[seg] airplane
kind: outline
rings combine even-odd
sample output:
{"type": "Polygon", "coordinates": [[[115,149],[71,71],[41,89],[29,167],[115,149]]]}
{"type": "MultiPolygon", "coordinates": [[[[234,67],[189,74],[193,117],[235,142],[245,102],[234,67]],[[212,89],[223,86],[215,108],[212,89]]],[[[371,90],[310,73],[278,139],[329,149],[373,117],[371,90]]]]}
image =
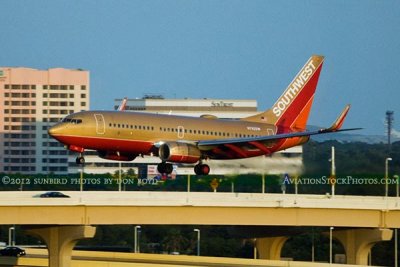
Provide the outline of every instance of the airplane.
{"type": "Polygon", "coordinates": [[[124,111],[126,104],[126,98],[121,104],[117,111],[84,111],[68,115],[48,130],[49,135],[65,145],[67,149],[80,153],[76,160],[77,164],[85,164],[84,150],[96,150],[99,157],[110,160],[125,161],[132,161],[138,156],[150,155],[159,157],[161,161],[156,168],[161,173],[170,174],[173,170],[172,163],[195,164],[194,171],[197,175],[209,175],[210,167],[203,161],[210,160],[224,160],[254,157],[264,155],[269,155],[275,152],[306,143],[312,135],[354,130],[361,128],[341,129],[351,105],[346,106],[340,115],[330,127],[314,131],[306,131],[306,125],[313,101],[316,88],[324,60],[323,56],[313,55],[307,62],[271,108],[259,114],[237,120],[220,119],[211,115],[204,115],[200,117],[192,117],[124,111]]]}

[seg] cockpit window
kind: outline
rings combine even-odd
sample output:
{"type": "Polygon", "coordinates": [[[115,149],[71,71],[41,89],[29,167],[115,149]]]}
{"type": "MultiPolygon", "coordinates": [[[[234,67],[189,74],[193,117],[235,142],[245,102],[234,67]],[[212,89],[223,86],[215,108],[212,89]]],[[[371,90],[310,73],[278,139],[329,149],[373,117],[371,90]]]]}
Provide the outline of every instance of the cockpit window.
{"type": "Polygon", "coordinates": [[[65,118],[61,120],[63,121],[61,122],[74,124],[78,124],[82,123],[82,119],[77,119],[65,118]]]}

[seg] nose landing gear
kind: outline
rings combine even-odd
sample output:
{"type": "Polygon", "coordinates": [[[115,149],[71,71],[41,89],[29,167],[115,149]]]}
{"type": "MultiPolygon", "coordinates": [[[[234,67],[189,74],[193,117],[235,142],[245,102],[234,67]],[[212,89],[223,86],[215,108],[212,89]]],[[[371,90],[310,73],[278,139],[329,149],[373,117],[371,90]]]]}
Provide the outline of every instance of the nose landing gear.
{"type": "Polygon", "coordinates": [[[80,165],[84,165],[85,163],[85,159],[82,153],[80,153],[80,154],[76,159],[76,164],[80,165]]]}

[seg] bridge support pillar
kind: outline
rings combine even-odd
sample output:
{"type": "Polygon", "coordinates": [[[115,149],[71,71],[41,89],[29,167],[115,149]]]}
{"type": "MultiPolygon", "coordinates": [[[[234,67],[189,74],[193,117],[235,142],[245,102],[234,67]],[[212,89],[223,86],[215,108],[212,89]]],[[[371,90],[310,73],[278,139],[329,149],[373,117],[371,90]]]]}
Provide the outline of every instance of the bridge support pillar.
{"type": "Polygon", "coordinates": [[[81,225],[77,226],[59,226],[43,227],[33,228],[27,229],[27,233],[33,235],[38,236],[47,244],[49,255],[49,267],[71,267],[71,257],[72,251],[75,245],[80,239],[91,238],[95,236],[96,227],[81,225]]]}
{"type": "Polygon", "coordinates": [[[258,253],[260,259],[279,260],[280,260],[281,256],[281,251],[285,243],[288,239],[290,237],[283,236],[278,236],[280,237],[257,238],[256,241],[256,245],[258,253]]]}
{"type": "Polygon", "coordinates": [[[347,264],[368,265],[368,256],[371,251],[371,248],[378,242],[391,240],[393,233],[393,231],[389,229],[350,229],[352,230],[333,231],[333,237],[341,242],[344,247],[346,254],[347,264]]]}

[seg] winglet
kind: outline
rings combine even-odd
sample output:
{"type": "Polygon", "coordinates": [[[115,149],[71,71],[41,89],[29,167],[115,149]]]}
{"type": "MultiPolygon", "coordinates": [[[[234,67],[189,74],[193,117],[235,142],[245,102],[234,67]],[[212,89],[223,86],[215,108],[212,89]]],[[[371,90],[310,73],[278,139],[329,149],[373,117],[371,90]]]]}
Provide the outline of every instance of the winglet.
{"type": "Polygon", "coordinates": [[[340,130],[348,113],[350,109],[350,105],[348,104],[343,110],[342,112],[335,121],[332,125],[332,126],[326,129],[325,130],[325,131],[330,132],[335,132],[340,130]]]}
{"type": "Polygon", "coordinates": [[[121,102],[117,110],[120,111],[124,111],[126,107],[127,101],[127,97],[125,97],[121,102]]]}

